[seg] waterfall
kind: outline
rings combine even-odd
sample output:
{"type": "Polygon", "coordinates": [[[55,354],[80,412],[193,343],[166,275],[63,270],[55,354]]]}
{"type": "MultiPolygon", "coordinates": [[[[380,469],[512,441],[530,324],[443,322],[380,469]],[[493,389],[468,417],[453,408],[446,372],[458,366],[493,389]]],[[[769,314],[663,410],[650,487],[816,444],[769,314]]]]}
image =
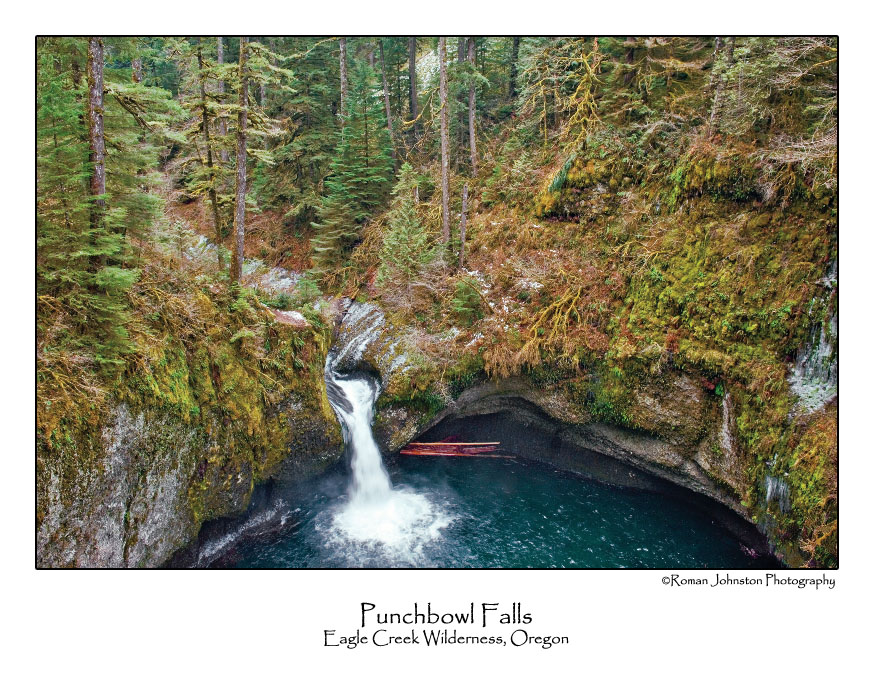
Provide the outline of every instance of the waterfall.
{"type": "MultiPolygon", "coordinates": [[[[348,334],[344,346],[332,350],[326,362],[325,377],[328,398],[343,428],[344,439],[349,451],[352,476],[348,496],[317,523],[329,548],[334,548],[346,561],[370,566],[421,565],[424,545],[441,538],[441,531],[452,522],[452,518],[441,503],[413,490],[393,487],[371,428],[375,404],[380,387],[376,380],[339,373],[339,367],[348,368],[351,348],[357,362],[374,335],[373,325],[369,324],[359,333],[348,334]]],[[[358,303],[354,302],[346,316],[357,321],[363,315],[358,303]]]]}
{"type": "Polygon", "coordinates": [[[364,379],[339,379],[332,376],[333,391],[336,401],[334,408],[344,427],[344,437],[351,451],[352,483],[351,500],[357,503],[369,504],[378,503],[388,497],[391,491],[391,485],[388,473],[383,465],[380,453],[371,431],[371,423],[375,398],[377,393],[376,388],[364,379]],[[343,399],[337,399],[338,393],[343,399]]]}
{"type": "MultiPolygon", "coordinates": [[[[837,308],[833,305],[828,319],[818,319],[811,327],[809,337],[800,349],[797,360],[790,373],[789,382],[791,389],[799,398],[799,407],[803,413],[816,411],[837,395],[837,364],[836,355],[837,333],[837,308]]],[[[817,303],[829,306],[837,283],[837,266],[834,260],[826,275],[816,283],[822,287],[823,292],[812,300],[811,309],[817,309],[817,303]]]]}
{"type": "Polygon", "coordinates": [[[777,503],[780,512],[785,514],[790,510],[789,487],[787,483],[784,479],[766,475],[765,479],[766,495],[766,505],[773,501],[777,503]]]}

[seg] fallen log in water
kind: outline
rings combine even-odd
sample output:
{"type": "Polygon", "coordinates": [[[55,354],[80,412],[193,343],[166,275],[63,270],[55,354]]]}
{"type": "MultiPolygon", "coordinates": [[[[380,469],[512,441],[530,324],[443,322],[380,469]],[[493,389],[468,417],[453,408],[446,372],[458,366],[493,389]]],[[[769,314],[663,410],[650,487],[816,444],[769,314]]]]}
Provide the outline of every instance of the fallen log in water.
{"type": "Polygon", "coordinates": [[[448,442],[410,442],[399,454],[408,455],[437,456],[459,456],[497,458],[513,458],[513,456],[487,453],[496,451],[501,442],[478,442],[474,443],[448,442]]]}
{"type": "Polygon", "coordinates": [[[407,448],[445,449],[450,450],[478,448],[490,448],[495,449],[501,442],[449,442],[443,441],[441,442],[414,442],[408,443],[407,448]]]}

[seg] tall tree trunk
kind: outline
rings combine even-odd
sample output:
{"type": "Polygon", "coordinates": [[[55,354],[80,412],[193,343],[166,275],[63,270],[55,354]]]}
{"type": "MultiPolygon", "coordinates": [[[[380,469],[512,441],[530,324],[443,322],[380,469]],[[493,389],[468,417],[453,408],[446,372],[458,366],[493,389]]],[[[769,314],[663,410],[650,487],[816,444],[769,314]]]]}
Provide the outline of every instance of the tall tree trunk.
{"type": "Polygon", "coordinates": [[[465,257],[466,222],[466,218],[468,197],[468,185],[466,182],[463,186],[462,195],[462,208],[460,224],[460,242],[459,265],[460,269],[464,267],[465,257]]]}
{"type": "Polygon", "coordinates": [[[239,73],[240,85],[236,156],[237,169],[236,178],[235,217],[234,223],[235,233],[235,245],[232,256],[230,279],[232,283],[238,283],[242,275],[242,266],[244,255],[244,231],[246,188],[246,134],[248,110],[247,50],[247,37],[241,37],[240,42],[239,73]]]}
{"type": "Polygon", "coordinates": [[[410,37],[408,41],[409,60],[408,61],[409,85],[410,115],[412,121],[414,121],[412,128],[412,140],[414,145],[420,134],[420,125],[418,120],[418,100],[417,89],[416,66],[416,37],[410,37]]]}
{"type": "MultiPolygon", "coordinates": [[[[260,105],[264,110],[266,106],[266,83],[260,83],[260,105]]],[[[277,50],[277,47],[275,38],[268,38],[268,45],[271,52],[276,54],[277,50]]],[[[276,67],[277,63],[276,60],[272,55],[269,59],[271,65],[276,67]]]]}
{"type": "Polygon", "coordinates": [[[395,103],[395,109],[399,116],[403,120],[403,108],[401,92],[402,88],[401,83],[401,76],[403,64],[399,61],[392,64],[392,68],[394,73],[395,103]]]}
{"type": "MultiPolygon", "coordinates": [[[[458,123],[458,127],[459,147],[460,153],[454,160],[454,168],[458,171],[460,158],[462,157],[461,151],[466,144],[465,138],[467,129],[465,107],[465,92],[460,90],[458,96],[459,100],[458,123]]],[[[459,37],[458,41],[457,56],[457,63],[461,66],[467,58],[468,49],[467,44],[468,39],[465,37],[459,37]]]]}
{"type": "Polygon", "coordinates": [[[446,37],[439,37],[439,60],[440,80],[439,84],[440,104],[440,127],[441,161],[442,211],[442,232],[444,244],[449,244],[450,240],[449,213],[449,151],[448,128],[448,101],[446,55],[446,37]]]}
{"type": "MultiPolygon", "coordinates": [[[[719,126],[718,118],[722,102],[721,101],[724,82],[722,77],[723,73],[716,75],[712,70],[712,81],[716,79],[711,110],[706,132],[706,136],[709,138],[716,132],[719,126]]],[[[724,47],[726,51],[726,65],[725,69],[727,70],[733,65],[734,57],[734,48],[735,38],[731,37],[724,47]]],[[[714,57],[715,63],[721,48],[721,42],[718,36],[715,46],[714,57]]]]}
{"type": "MultiPolygon", "coordinates": [[[[222,138],[223,142],[220,146],[220,158],[223,163],[227,163],[229,159],[228,151],[224,145],[224,140],[227,135],[227,119],[223,116],[219,116],[218,127],[219,133],[222,138]]],[[[217,37],[217,63],[221,66],[224,62],[223,36],[217,37]]],[[[224,100],[225,82],[222,78],[218,80],[218,91],[220,100],[224,100]]]]}
{"type": "Polygon", "coordinates": [[[90,193],[93,198],[91,209],[91,223],[93,228],[100,224],[105,209],[106,177],[105,164],[104,113],[103,46],[102,39],[95,37],[89,37],[88,42],[87,67],[87,80],[89,96],[87,109],[89,126],[89,158],[92,168],[90,183],[90,193]]]}
{"type": "Polygon", "coordinates": [[[212,209],[214,225],[214,238],[217,248],[218,265],[220,270],[224,267],[221,226],[216,189],[215,190],[216,178],[214,168],[209,123],[206,89],[206,75],[204,71],[204,65],[202,49],[199,43],[197,50],[198,76],[201,100],[202,125],[207,157],[206,163],[209,177],[209,186],[208,193],[212,209]]]}
{"type": "Polygon", "coordinates": [[[721,51],[722,43],[721,36],[715,37],[715,46],[712,55],[712,63],[709,81],[709,91],[712,97],[712,106],[706,130],[706,137],[711,137],[716,114],[721,86],[721,75],[718,68],[717,60],[721,51]]]}
{"type": "MultiPolygon", "coordinates": [[[[138,57],[132,59],[132,83],[137,84],[141,83],[143,78],[142,67],[142,59],[138,57]]],[[[145,142],[146,138],[144,129],[140,129],[138,136],[138,140],[141,144],[145,142]]],[[[137,176],[142,176],[145,174],[145,170],[141,168],[136,171],[137,176]]]]}
{"type": "Polygon", "coordinates": [[[71,75],[73,87],[78,90],[81,84],[82,74],[80,61],[75,56],[71,60],[71,75]]]}
{"type": "Polygon", "coordinates": [[[512,43],[509,84],[509,96],[512,101],[516,99],[517,93],[518,60],[520,41],[520,36],[515,36],[512,43]]]}
{"type": "Polygon", "coordinates": [[[626,41],[627,48],[625,56],[625,62],[629,67],[624,74],[623,80],[624,86],[628,86],[633,83],[637,75],[636,69],[632,68],[631,65],[634,64],[635,54],[635,38],[630,36],[626,41]]]}
{"type": "MultiPolygon", "coordinates": [[[[475,84],[473,78],[469,85],[468,104],[469,142],[472,172],[475,177],[478,169],[478,161],[475,130],[476,108],[476,97],[475,84]]],[[[468,43],[468,59],[473,70],[475,67],[475,37],[470,37],[468,43]]]]}
{"type": "Polygon", "coordinates": [[[390,97],[386,74],[386,69],[383,45],[382,39],[379,39],[379,46],[383,90],[386,113],[387,126],[391,143],[391,150],[394,170],[397,172],[398,168],[397,156],[394,136],[391,110],[390,97]]]}
{"type": "Polygon", "coordinates": [[[340,38],[340,88],[341,92],[340,111],[342,117],[345,117],[347,113],[348,99],[347,57],[347,52],[346,37],[340,38]]]}

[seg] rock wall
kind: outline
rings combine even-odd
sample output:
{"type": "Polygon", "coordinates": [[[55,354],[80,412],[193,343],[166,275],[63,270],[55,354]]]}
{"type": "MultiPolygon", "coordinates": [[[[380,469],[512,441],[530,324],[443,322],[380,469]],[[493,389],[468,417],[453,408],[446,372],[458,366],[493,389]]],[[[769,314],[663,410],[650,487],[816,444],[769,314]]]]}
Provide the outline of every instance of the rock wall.
{"type": "MultiPolygon", "coordinates": [[[[160,566],[177,556],[181,564],[196,564],[224,540],[227,528],[214,528],[213,536],[198,537],[204,521],[239,516],[250,509],[256,485],[270,480],[284,483],[304,480],[326,469],[342,456],[339,428],[326,403],[324,383],[315,384],[315,370],[307,383],[289,391],[277,405],[259,407],[265,433],[253,438],[215,408],[193,421],[167,409],[134,407],[120,400],[98,427],[99,438],[72,438],[64,445],[38,456],[38,516],[37,561],[39,566],[160,566]]],[[[538,384],[530,377],[475,382],[452,399],[446,385],[422,373],[421,359],[376,305],[344,302],[334,311],[338,322],[331,353],[335,371],[365,371],[379,376],[382,392],[373,432],[383,451],[394,452],[424,432],[443,426],[451,430],[460,419],[501,414],[520,432],[505,428],[503,444],[519,455],[543,458],[558,467],[628,486],[653,487],[638,470],[720,503],[747,521],[753,519],[743,501],[747,484],[745,455],[738,443],[735,406],[730,394],[718,395],[699,377],[670,368],[638,384],[631,392],[625,409],[635,427],[606,422],[560,384],[538,384]],[[551,446],[537,455],[525,450],[525,428],[536,428],[551,438],[551,446]],[[420,398],[425,388],[442,396],[440,406],[420,398]]],[[[773,483],[766,496],[786,505],[786,490],[773,483]]],[[[261,504],[262,515],[281,518],[272,501],[261,504]]],[[[227,521],[246,529],[249,516],[227,521]]]]}
{"type": "MultiPolygon", "coordinates": [[[[627,411],[634,417],[635,429],[602,422],[558,385],[539,386],[523,376],[473,385],[453,400],[446,389],[437,388],[445,397],[445,406],[433,415],[414,399],[404,400],[419,372],[410,359],[414,352],[405,347],[404,332],[393,328],[376,305],[353,303],[340,325],[334,350],[344,359],[345,370],[363,369],[378,373],[385,394],[379,402],[373,431],[383,450],[393,452],[446,419],[487,414],[506,413],[519,420],[556,433],[557,447],[564,441],[579,451],[588,449],[716,500],[746,518],[747,510],[740,504],[745,484],[743,459],[734,434],[735,425],[731,398],[713,395],[696,376],[670,370],[635,387],[627,411]]],[[[573,457],[561,456],[563,468],[579,470],[573,457]]]]}
{"type": "MultiPolygon", "coordinates": [[[[523,377],[479,384],[465,391],[435,417],[425,420],[415,410],[394,406],[382,414],[375,432],[382,446],[389,451],[395,451],[406,442],[445,420],[490,414],[506,414],[516,421],[554,434],[555,455],[550,462],[568,470],[585,473],[590,462],[581,457],[581,450],[594,452],[716,500],[745,517],[747,512],[739,503],[743,481],[740,454],[731,439],[721,439],[722,423],[713,413],[718,411],[710,398],[686,375],[673,376],[660,400],[656,391],[638,404],[659,428],[672,434],[667,437],[597,421],[583,411],[559,390],[534,386],[523,377]],[[562,451],[564,445],[570,445],[568,452],[562,451]]],[[[636,486],[633,479],[618,479],[611,482],[636,486]]],[[[526,451],[515,452],[526,457],[526,451]]]]}
{"type": "Polygon", "coordinates": [[[243,513],[247,509],[256,483],[271,478],[290,482],[311,477],[338,460],[342,452],[335,423],[297,415],[291,404],[271,416],[286,433],[284,451],[278,455],[279,462],[267,471],[258,464],[269,454],[259,448],[252,449],[219,419],[197,425],[187,424],[173,414],[151,409],[135,412],[123,402],[111,410],[92,449],[72,444],[63,451],[42,457],[38,478],[38,501],[41,520],[37,534],[37,564],[41,567],[155,567],[164,564],[176,551],[194,541],[204,520],[243,513]],[[77,466],[68,466],[71,458],[79,460],[77,466]]]}
{"type": "Polygon", "coordinates": [[[231,342],[202,340],[191,348],[172,341],[159,348],[149,375],[127,374],[115,389],[113,401],[89,412],[87,404],[79,401],[48,435],[37,437],[37,566],[42,567],[152,567],[164,565],[176,552],[192,543],[207,520],[239,515],[248,509],[255,487],[268,481],[293,482],[317,475],[342,457],[341,433],[326,398],[322,374],[330,330],[277,325],[271,338],[277,358],[287,357],[287,364],[271,364],[250,347],[235,348],[231,342]]]}

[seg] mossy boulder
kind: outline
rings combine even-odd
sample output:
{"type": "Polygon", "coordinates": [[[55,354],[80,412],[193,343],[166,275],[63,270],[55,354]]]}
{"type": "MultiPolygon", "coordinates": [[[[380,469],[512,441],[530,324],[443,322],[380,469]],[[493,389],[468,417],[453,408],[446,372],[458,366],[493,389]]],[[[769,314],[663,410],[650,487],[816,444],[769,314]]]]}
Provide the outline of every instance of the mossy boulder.
{"type": "Polygon", "coordinates": [[[204,335],[189,336],[167,333],[158,342],[142,343],[128,370],[108,390],[102,402],[72,400],[62,412],[43,413],[37,447],[37,562],[39,566],[157,567],[194,539],[205,520],[242,513],[246,509],[255,486],[270,479],[300,480],[318,473],[339,459],[342,453],[340,429],[328,403],[322,374],[330,333],[328,326],[313,316],[305,328],[277,323],[271,311],[253,307],[230,313],[205,295],[196,295],[195,302],[211,324],[204,335]]]}

